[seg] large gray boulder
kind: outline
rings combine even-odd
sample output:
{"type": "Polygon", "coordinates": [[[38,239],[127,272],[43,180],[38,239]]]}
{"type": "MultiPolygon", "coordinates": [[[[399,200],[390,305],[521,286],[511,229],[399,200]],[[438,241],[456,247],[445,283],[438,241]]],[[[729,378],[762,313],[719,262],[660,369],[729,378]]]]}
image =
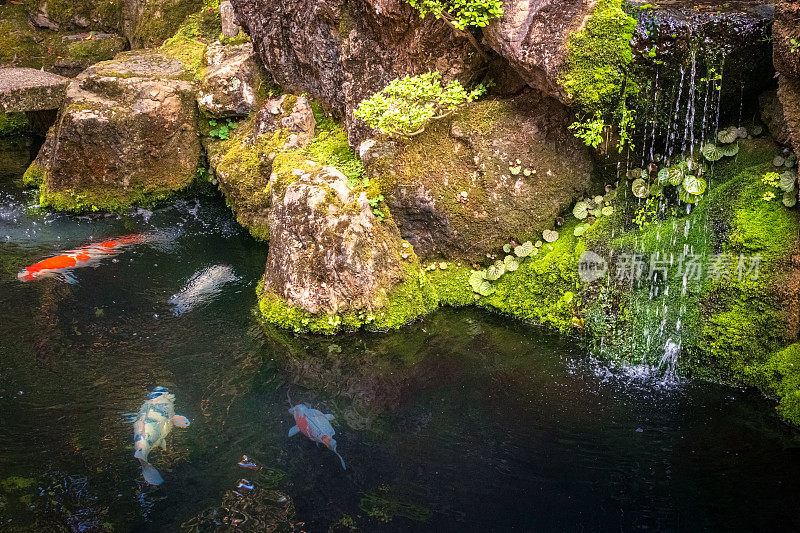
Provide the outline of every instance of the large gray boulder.
{"type": "Polygon", "coordinates": [[[499,54],[508,60],[510,64],[530,86],[552,96],[565,100],[565,95],[558,81],[563,71],[568,52],[567,45],[571,33],[580,29],[592,11],[595,0],[506,0],[503,5],[504,13],[500,19],[491,23],[484,31],[485,41],[499,54]]]}
{"type": "Polygon", "coordinates": [[[195,83],[187,80],[187,72],[181,62],[154,52],[122,53],[114,60],[101,62],[86,70],[69,84],[59,119],[48,135],[44,146],[29,173],[39,174],[42,184],[42,202],[58,209],[81,211],[91,209],[114,209],[133,204],[146,203],[189,185],[194,176],[201,150],[196,124],[195,83]]]}

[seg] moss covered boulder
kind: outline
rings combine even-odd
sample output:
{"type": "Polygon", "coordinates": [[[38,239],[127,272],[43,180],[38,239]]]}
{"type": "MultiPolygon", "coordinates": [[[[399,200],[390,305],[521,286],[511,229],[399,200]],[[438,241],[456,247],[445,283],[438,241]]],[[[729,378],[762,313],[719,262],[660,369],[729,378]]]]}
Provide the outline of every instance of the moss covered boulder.
{"type": "Polygon", "coordinates": [[[267,219],[271,203],[269,185],[273,161],[280,152],[303,150],[308,146],[315,133],[316,122],[307,98],[290,95],[283,95],[266,101],[259,110],[246,120],[236,124],[235,134],[225,140],[206,139],[205,144],[211,166],[215,173],[220,188],[240,224],[249,230],[255,238],[266,241],[269,237],[269,226],[267,219]]]}
{"type": "Polygon", "coordinates": [[[386,305],[389,292],[406,277],[405,269],[417,260],[412,251],[406,252],[399,232],[391,220],[378,220],[365,193],[355,194],[347,184],[347,177],[332,167],[326,167],[285,154],[280,154],[275,159],[270,186],[272,207],[269,214],[270,246],[261,298],[261,309],[268,321],[281,323],[281,314],[291,314],[293,309],[331,322],[330,332],[338,329],[338,317],[343,314],[364,314],[364,319],[386,305]]]}
{"type": "Polygon", "coordinates": [[[195,102],[195,85],[182,62],[154,52],[121,54],[114,60],[102,62],[86,70],[69,84],[58,121],[51,130],[39,155],[27,174],[41,182],[41,203],[56,209],[74,211],[118,209],[129,205],[148,203],[187,186],[194,177],[201,151],[197,128],[197,114],[195,102]]]}
{"type": "Polygon", "coordinates": [[[477,260],[511,239],[521,243],[553,226],[557,216],[590,187],[593,162],[585,146],[565,129],[570,119],[569,113],[558,101],[531,93],[508,100],[490,100],[473,103],[450,120],[432,124],[423,134],[397,146],[395,156],[373,158],[368,166],[368,175],[379,185],[404,238],[413,244],[417,253],[424,258],[440,254],[442,258],[477,260]]]}

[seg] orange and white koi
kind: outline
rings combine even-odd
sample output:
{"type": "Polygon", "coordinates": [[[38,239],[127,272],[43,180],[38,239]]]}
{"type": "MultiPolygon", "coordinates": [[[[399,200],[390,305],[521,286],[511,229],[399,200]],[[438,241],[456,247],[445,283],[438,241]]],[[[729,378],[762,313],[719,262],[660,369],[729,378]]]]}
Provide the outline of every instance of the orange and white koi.
{"type": "Polygon", "coordinates": [[[322,444],[335,453],[341,461],[342,469],[346,468],[344,460],[338,452],[336,440],[333,438],[335,431],[329,422],[334,419],[334,415],[330,414],[325,414],[318,410],[309,408],[304,404],[299,404],[290,408],[289,412],[294,418],[296,425],[291,428],[288,433],[288,437],[301,433],[313,441],[322,444]]]}
{"type": "Polygon", "coordinates": [[[147,240],[147,236],[143,234],[134,234],[91,244],[50,257],[21,270],[18,274],[18,279],[24,282],[49,277],[56,277],[68,282],[73,280],[70,274],[73,269],[92,265],[101,259],[118,255],[127,245],[143,243],[147,240]]]}

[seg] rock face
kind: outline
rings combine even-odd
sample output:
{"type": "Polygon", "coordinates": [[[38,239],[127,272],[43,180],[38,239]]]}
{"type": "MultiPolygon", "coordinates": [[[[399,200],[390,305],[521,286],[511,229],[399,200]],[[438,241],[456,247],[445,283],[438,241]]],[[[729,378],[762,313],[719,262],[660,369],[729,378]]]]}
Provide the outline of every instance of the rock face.
{"type": "Polygon", "coordinates": [[[408,74],[413,75],[438,69],[447,80],[457,78],[464,82],[473,81],[486,63],[465,37],[457,35],[443,22],[430,17],[421,20],[409,5],[399,0],[357,0],[350,2],[335,0],[231,0],[239,21],[248,31],[267,70],[279,85],[293,92],[306,93],[345,118],[351,144],[356,145],[366,137],[366,131],[357,125],[352,116],[352,110],[362,100],[382,88],[394,78],[408,74]]]}
{"type": "Polygon", "coordinates": [[[302,96],[298,97],[291,95],[283,95],[277,98],[268,100],[255,117],[255,135],[262,135],[266,133],[282,129],[289,133],[289,139],[282,149],[301,148],[307,147],[314,135],[316,123],[311,106],[307,98],[302,96]]]}
{"type": "Polygon", "coordinates": [[[502,18],[491,23],[484,32],[486,42],[499,54],[507,59],[509,63],[529,85],[563,101],[565,97],[558,80],[563,70],[567,54],[567,44],[571,33],[580,29],[591,12],[596,0],[525,0],[519,1],[505,0],[503,4],[504,13],[502,18]]]}
{"type": "Polygon", "coordinates": [[[29,0],[24,3],[30,21],[34,26],[55,31],[96,30],[119,30],[124,0],[105,0],[101,1],[85,0],[29,0]]]}
{"type": "Polygon", "coordinates": [[[571,115],[554,99],[528,93],[508,101],[483,101],[472,104],[452,119],[431,126],[411,143],[399,148],[397,156],[373,159],[368,167],[368,174],[382,185],[387,202],[404,238],[414,245],[415,252],[422,258],[432,258],[436,253],[447,259],[481,260],[489,252],[511,239],[521,243],[543,230],[553,227],[557,215],[588,190],[593,163],[586,147],[565,129],[571,115]]]}
{"type": "Polygon", "coordinates": [[[225,141],[206,142],[206,148],[210,163],[215,172],[220,188],[235,214],[238,222],[250,231],[255,238],[266,241],[269,235],[268,217],[270,205],[269,178],[272,171],[272,163],[278,153],[286,150],[306,147],[314,136],[316,122],[307,99],[289,94],[267,101],[253,117],[241,123],[234,137],[225,141]]]}
{"type": "MultiPolygon", "coordinates": [[[[696,79],[714,69],[711,75],[720,75],[722,115],[738,111],[743,101],[755,103],[758,96],[771,85],[773,70],[770,59],[770,30],[774,12],[771,3],[751,1],[731,2],[715,0],[708,2],[665,2],[641,12],[632,41],[634,68],[637,72],[645,101],[655,102],[657,90],[661,91],[660,100],[667,113],[674,108],[676,89],[683,87],[683,95],[687,94],[693,71],[696,79]],[[658,84],[652,83],[648,92],[644,84],[658,76],[658,84]]],[[[645,0],[636,0],[634,4],[649,5],[645,0]]],[[[702,82],[696,87],[702,91],[702,82]]]]}
{"type": "Polygon", "coordinates": [[[314,314],[322,312],[332,315],[353,310],[371,310],[382,305],[389,290],[403,278],[403,262],[400,255],[401,237],[393,223],[377,221],[365,193],[355,195],[347,185],[347,178],[335,169],[307,162],[290,170],[289,174],[278,171],[271,180],[270,243],[263,292],[277,295],[290,305],[314,314]]]}
{"type": "Polygon", "coordinates": [[[256,103],[256,94],[260,86],[265,80],[265,74],[258,58],[253,50],[252,44],[248,43],[236,46],[225,46],[217,41],[208,46],[206,53],[206,62],[209,66],[200,84],[197,99],[200,110],[210,117],[221,117],[244,116],[253,111],[256,103]]]}
{"type": "Polygon", "coordinates": [[[54,74],[30,68],[0,68],[0,113],[5,113],[29,111],[37,111],[57,109],[61,107],[65,92],[68,79],[54,74]]]}
{"type": "Polygon", "coordinates": [[[761,120],[768,128],[770,133],[780,145],[789,146],[792,142],[785,119],[783,107],[778,96],[777,90],[773,89],[762,93],[759,97],[759,113],[761,120]]]}
{"type": "Polygon", "coordinates": [[[775,22],[773,28],[773,58],[776,69],[779,75],[779,83],[778,96],[782,108],[788,135],[796,153],[800,153],[800,61],[797,48],[791,41],[800,42],[800,6],[795,1],[781,0],[775,3],[775,22]]]}
{"type": "Polygon", "coordinates": [[[193,179],[200,155],[200,146],[196,125],[195,88],[193,82],[185,81],[186,75],[182,62],[154,53],[123,53],[114,60],[102,62],[86,70],[69,84],[64,105],[57,123],[48,135],[46,142],[32,168],[40,168],[45,180],[42,185],[42,201],[58,209],[83,210],[95,208],[113,209],[158,198],[184,187],[193,179]]]}

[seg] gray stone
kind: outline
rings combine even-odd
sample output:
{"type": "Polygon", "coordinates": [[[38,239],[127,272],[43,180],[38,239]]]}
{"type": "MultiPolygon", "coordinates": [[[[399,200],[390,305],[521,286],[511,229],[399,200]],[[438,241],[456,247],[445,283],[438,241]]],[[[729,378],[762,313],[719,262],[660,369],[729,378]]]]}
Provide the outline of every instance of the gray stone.
{"type": "Polygon", "coordinates": [[[376,218],[364,192],[355,195],[347,185],[347,178],[336,169],[307,162],[287,176],[271,180],[270,243],[263,290],[277,295],[288,303],[311,313],[324,312],[334,314],[352,310],[371,310],[382,305],[389,290],[404,277],[400,252],[402,241],[395,225],[389,221],[380,222],[376,218]]]}
{"type": "Polygon", "coordinates": [[[288,94],[280,97],[268,100],[258,113],[255,120],[255,135],[262,135],[266,133],[284,129],[290,132],[290,137],[283,149],[300,148],[306,147],[314,136],[316,123],[309,101],[304,96],[288,98],[288,94]],[[287,108],[289,102],[294,102],[289,110],[287,108]]]}
{"type": "Polygon", "coordinates": [[[200,84],[197,99],[200,108],[207,116],[218,117],[244,116],[253,111],[256,101],[256,94],[261,84],[265,82],[265,73],[250,43],[234,46],[226,46],[216,42],[209,45],[206,55],[206,60],[209,66],[200,84]]]}
{"type": "Polygon", "coordinates": [[[42,2],[37,11],[31,11],[29,14],[29,19],[34,26],[41,28],[49,29],[54,31],[58,31],[60,27],[59,24],[51,20],[48,15],[47,6],[47,2],[42,2]]]}
{"type": "Polygon", "coordinates": [[[222,34],[226,37],[234,37],[239,34],[240,28],[233,7],[229,0],[226,0],[220,3],[220,13],[222,29],[222,34]]]}
{"type": "Polygon", "coordinates": [[[267,71],[281,87],[298,94],[306,93],[328,110],[344,117],[351,145],[356,146],[373,132],[353,117],[353,111],[360,102],[384,87],[394,78],[437,70],[441,72],[446,82],[457,78],[464,83],[476,81],[484,72],[487,60],[478,53],[464,34],[455,32],[443,21],[430,16],[423,18],[407,3],[399,0],[356,0],[345,2],[338,0],[231,0],[239,21],[249,34],[267,71]]]}
{"type": "Polygon", "coordinates": [[[0,68],[0,112],[5,113],[16,112],[60,109],[69,79],[55,74],[31,68],[0,68]]]}
{"type": "Polygon", "coordinates": [[[761,120],[766,124],[770,133],[778,143],[787,146],[791,144],[791,139],[784,115],[783,107],[778,96],[778,90],[772,90],[766,91],[759,96],[759,112],[761,120]]]}
{"type": "Polygon", "coordinates": [[[397,151],[397,143],[393,141],[387,141],[371,139],[367,139],[359,145],[358,153],[360,158],[365,165],[368,165],[369,163],[378,159],[389,158],[393,157],[397,151]]]}
{"type": "Polygon", "coordinates": [[[157,196],[183,188],[191,182],[198,164],[201,148],[196,127],[195,84],[186,80],[187,74],[182,62],[153,52],[128,52],[88,68],[69,84],[61,113],[35,163],[46,171],[44,201],[48,202],[52,194],[64,192],[74,197],[82,197],[102,209],[145,200],[150,193],[157,196]]]}

